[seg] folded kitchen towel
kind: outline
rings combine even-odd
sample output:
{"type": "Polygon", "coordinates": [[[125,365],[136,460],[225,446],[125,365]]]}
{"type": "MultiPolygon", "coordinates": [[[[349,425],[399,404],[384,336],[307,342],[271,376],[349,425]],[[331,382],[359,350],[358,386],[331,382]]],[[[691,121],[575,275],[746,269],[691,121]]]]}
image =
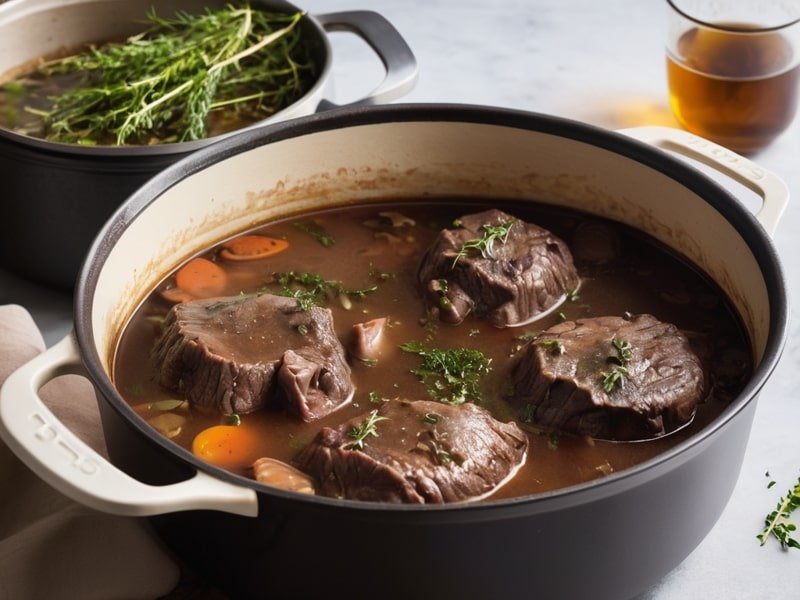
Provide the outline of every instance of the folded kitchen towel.
{"type": "MultiPolygon", "coordinates": [[[[4,444],[0,441],[0,600],[48,599],[113,600],[155,599],[166,594],[178,583],[179,569],[148,529],[145,520],[104,514],[78,504],[48,486],[21,463],[4,444]]],[[[106,454],[94,392],[90,383],[80,376],[67,375],[53,380],[41,390],[41,398],[69,428],[101,454],[106,454]]],[[[0,384],[17,368],[44,350],[44,341],[31,316],[23,307],[3,304],[0,308],[0,384]]]]}

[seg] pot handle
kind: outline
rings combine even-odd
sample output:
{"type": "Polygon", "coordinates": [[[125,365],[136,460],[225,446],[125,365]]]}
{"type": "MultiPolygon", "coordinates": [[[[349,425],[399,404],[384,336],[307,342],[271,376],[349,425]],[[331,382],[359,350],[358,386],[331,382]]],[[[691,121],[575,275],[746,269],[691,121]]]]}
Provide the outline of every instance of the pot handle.
{"type": "Polygon", "coordinates": [[[39,388],[55,377],[66,374],[86,375],[73,332],[55,345],[13,372],[0,389],[0,436],[17,456],[43,480],[70,498],[92,508],[109,513],[128,516],[144,516],[198,509],[216,510],[246,516],[257,516],[258,504],[255,490],[225,482],[199,471],[191,478],[175,484],[156,486],[146,484],[134,479],[113,465],[64,426],[42,401],[38,394],[39,388]]]}
{"type": "MultiPolygon", "coordinates": [[[[416,59],[409,46],[394,26],[380,14],[372,11],[344,11],[313,16],[320,23],[325,31],[330,32],[344,31],[353,33],[363,39],[376,53],[387,71],[382,82],[365,97],[347,104],[346,106],[365,106],[389,102],[404,95],[413,89],[418,77],[418,71],[416,59]]],[[[325,110],[337,107],[334,103],[323,99],[318,109],[325,110]]]]}
{"type": "Polygon", "coordinates": [[[730,177],[756,193],[762,198],[762,206],[754,215],[769,235],[773,235],[787,205],[789,198],[789,189],[782,179],[775,174],[757,165],[748,159],[715,143],[682,130],[674,128],[653,126],[646,126],[619,130],[618,132],[663,149],[673,151],[698,161],[730,177]]]}

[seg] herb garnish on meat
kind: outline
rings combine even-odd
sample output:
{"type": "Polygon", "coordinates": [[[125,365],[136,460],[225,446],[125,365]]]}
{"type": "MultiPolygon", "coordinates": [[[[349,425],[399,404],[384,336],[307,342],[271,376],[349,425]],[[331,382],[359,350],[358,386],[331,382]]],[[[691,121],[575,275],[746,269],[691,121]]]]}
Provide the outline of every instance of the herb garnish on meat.
{"type": "Polygon", "coordinates": [[[403,351],[416,354],[422,359],[422,364],[419,368],[411,370],[426,387],[428,394],[439,401],[454,405],[461,404],[468,400],[479,402],[484,398],[478,386],[482,376],[490,372],[491,359],[487,359],[480,350],[460,348],[449,349],[427,348],[418,342],[413,341],[405,343],[400,346],[403,351]]]}
{"type": "Polygon", "coordinates": [[[471,250],[477,250],[483,258],[494,258],[494,245],[497,240],[504,244],[515,221],[509,221],[498,225],[483,224],[481,227],[484,233],[481,237],[470,239],[462,244],[453,262],[453,268],[459,260],[467,256],[471,250]]]}
{"type": "Polygon", "coordinates": [[[377,430],[377,423],[388,419],[387,417],[379,416],[376,409],[371,411],[360,424],[351,428],[347,434],[353,440],[342,445],[342,449],[355,449],[362,450],[366,445],[366,438],[370,436],[379,437],[377,430]]]}
{"type": "Polygon", "coordinates": [[[626,367],[633,355],[633,350],[632,345],[628,342],[614,337],[611,342],[617,353],[616,356],[611,356],[606,360],[614,365],[609,372],[601,372],[603,388],[606,393],[613,391],[617,386],[621,387],[624,386],[624,379],[628,377],[629,373],[626,367]]]}

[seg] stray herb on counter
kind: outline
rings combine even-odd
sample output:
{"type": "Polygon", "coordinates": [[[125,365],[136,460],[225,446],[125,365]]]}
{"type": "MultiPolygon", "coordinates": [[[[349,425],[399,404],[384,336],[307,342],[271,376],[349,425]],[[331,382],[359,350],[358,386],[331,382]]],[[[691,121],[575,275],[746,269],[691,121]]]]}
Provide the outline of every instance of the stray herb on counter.
{"type": "Polygon", "coordinates": [[[491,359],[487,359],[480,350],[460,348],[450,349],[427,348],[418,342],[406,342],[400,346],[403,351],[416,354],[422,359],[422,364],[419,368],[410,370],[426,387],[428,394],[439,401],[454,405],[461,404],[468,400],[479,402],[483,400],[483,396],[478,386],[482,376],[489,373],[491,359]]]}
{"type": "MultiPolygon", "coordinates": [[[[765,545],[768,538],[773,535],[784,549],[793,548],[800,549],[800,541],[792,537],[797,528],[796,524],[789,520],[793,510],[800,508],[800,477],[797,482],[778,502],[775,510],[769,513],[765,519],[765,527],[757,536],[761,546],[765,545]]],[[[776,482],[770,481],[767,487],[771,488],[776,482]]],[[[765,474],[769,478],[769,473],[765,474]]]]}
{"type": "Polygon", "coordinates": [[[454,259],[452,267],[462,258],[468,256],[470,250],[478,250],[483,258],[494,258],[494,245],[497,240],[504,244],[515,221],[510,221],[499,225],[493,225],[485,224],[480,227],[484,232],[481,237],[471,239],[463,243],[454,259]]]}
{"type": "Polygon", "coordinates": [[[366,438],[370,436],[379,437],[377,430],[377,423],[388,419],[387,417],[379,416],[376,409],[371,411],[359,425],[351,428],[347,434],[353,440],[342,445],[341,449],[355,449],[362,450],[366,445],[366,438]]]}

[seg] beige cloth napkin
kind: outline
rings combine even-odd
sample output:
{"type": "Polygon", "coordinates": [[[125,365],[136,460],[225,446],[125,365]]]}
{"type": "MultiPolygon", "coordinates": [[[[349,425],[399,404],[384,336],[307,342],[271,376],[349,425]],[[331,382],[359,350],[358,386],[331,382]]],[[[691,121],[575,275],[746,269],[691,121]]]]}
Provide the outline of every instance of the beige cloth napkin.
{"type": "MultiPolygon", "coordinates": [[[[48,599],[113,600],[155,599],[168,593],[178,583],[179,569],[150,532],[144,520],[104,514],[75,503],[43,482],[29,470],[0,441],[0,600],[48,599]]],[[[42,388],[41,397],[63,422],[102,455],[105,451],[95,397],[91,384],[81,376],[62,376],[42,388]]],[[[0,384],[18,367],[44,350],[44,340],[29,313],[18,305],[0,305],[0,384]]]]}

